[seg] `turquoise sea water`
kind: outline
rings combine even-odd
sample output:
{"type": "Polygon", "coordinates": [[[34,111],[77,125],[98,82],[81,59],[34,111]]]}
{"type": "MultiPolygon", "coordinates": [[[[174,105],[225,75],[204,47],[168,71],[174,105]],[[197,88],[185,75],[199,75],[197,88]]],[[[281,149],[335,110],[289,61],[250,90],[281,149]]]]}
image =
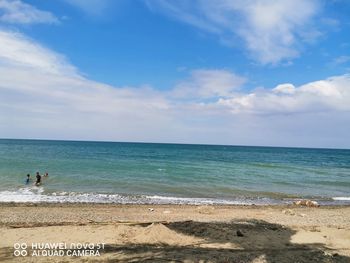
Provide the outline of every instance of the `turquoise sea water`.
{"type": "Polygon", "coordinates": [[[198,145],[135,143],[87,142],[30,140],[10,140],[2,139],[0,143],[0,201],[35,202],[45,201],[50,202],[86,202],[119,203],[174,203],[263,204],[285,203],[298,198],[311,198],[327,204],[350,204],[350,150],[290,148],[198,145]],[[40,187],[24,184],[27,172],[31,174],[34,182],[36,170],[42,174],[47,171],[49,176],[40,187]]]}

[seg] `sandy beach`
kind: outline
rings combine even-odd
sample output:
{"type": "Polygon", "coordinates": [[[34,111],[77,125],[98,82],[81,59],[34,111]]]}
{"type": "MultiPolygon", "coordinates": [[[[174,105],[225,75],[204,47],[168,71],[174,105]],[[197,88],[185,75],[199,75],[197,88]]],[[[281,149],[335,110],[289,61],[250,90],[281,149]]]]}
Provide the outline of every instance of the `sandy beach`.
{"type": "Polygon", "coordinates": [[[313,208],[290,206],[216,206],[166,205],[149,206],[143,205],[62,204],[24,204],[2,203],[0,210],[0,262],[151,262],[350,262],[350,207],[338,206],[313,208]],[[32,250],[28,248],[28,256],[14,256],[14,247],[15,243],[25,243],[29,245],[41,243],[84,243],[103,244],[103,249],[98,250],[100,255],[80,256],[32,256],[32,250]]]}

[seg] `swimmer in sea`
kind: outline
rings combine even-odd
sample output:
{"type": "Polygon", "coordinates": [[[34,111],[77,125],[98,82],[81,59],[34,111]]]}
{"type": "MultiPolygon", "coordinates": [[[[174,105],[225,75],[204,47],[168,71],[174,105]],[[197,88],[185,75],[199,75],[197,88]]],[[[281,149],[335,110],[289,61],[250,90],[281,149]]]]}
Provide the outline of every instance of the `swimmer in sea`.
{"type": "Polygon", "coordinates": [[[38,171],[36,174],[36,180],[35,184],[36,186],[40,186],[41,184],[41,176],[38,171]]]}
{"type": "Polygon", "coordinates": [[[30,174],[27,174],[26,184],[30,184],[29,183],[31,179],[30,178],[30,174]]]}
{"type": "Polygon", "coordinates": [[[49,176],[47,172],[44,174],[44,177],[48,177],[49,176]]]}

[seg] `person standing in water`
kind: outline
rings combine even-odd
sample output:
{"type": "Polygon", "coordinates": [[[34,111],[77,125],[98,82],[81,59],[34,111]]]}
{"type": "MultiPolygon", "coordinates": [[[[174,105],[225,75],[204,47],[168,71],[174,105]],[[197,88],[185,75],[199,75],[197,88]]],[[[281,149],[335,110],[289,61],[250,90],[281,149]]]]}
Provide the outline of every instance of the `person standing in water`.
{"type": "Polygon", "coordinates": [[[31,179],[30,178],[30,174],[27,174],[26,184],[30,184],[29,183],[31,179]]]}
{"type": "Polygon", "coordinates": [[[38,171],[36,174],[36,180],[35,185],[37,186],[41,185],[41,176],[38,171]]]}

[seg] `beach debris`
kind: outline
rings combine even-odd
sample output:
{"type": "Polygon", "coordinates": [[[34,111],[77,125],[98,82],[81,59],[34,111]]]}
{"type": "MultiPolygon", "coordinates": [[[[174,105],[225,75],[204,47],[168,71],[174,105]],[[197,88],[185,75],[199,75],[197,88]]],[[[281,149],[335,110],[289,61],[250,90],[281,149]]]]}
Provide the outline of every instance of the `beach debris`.
{"type": "Polygon", "coordinates": [[[241,232],[242,231],[238,229],[236,232],[236,234],[238,237],[242,237],[245,235],[241,232]]]}
{"type": "Polygon", "coordinates": [[[284,210],[281,212],[287,215],[295,215],[295,212],[294,211],[290,209],[285,209],[287,210],[284,210]]]}
{"type": "Polygon", "coordinates": [[[320,206],[316,201],[308,200],[297,200],[299,201],[294,201],[293,204],[299,206],[315,207],[319,207],[320,206]]]}
{"type": "Polygon", "coordinates": [[[152,212],[155,210],[152,208],[148,208],[149,211],[152,212]]]}

